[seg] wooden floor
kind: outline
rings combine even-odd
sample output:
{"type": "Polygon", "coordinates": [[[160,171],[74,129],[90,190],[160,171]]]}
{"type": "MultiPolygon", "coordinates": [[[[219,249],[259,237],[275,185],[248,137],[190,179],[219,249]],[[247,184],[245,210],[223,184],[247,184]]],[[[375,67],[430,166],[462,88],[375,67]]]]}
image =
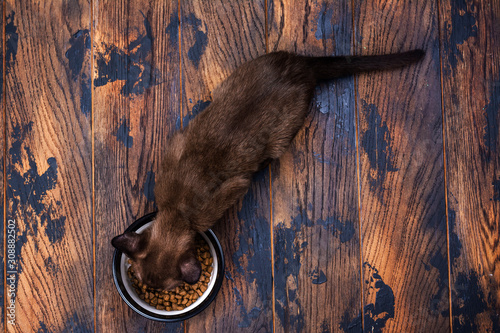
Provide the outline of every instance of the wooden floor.
{"type": "Polygon", "coordinates": [[[485,332],[500,332],[500,1],[467,0],[329,1],[145,0],[3,0],[1,114],[0,146],[4,148],[0,167],[3,259],[0,269],[2,311],[0,327],[7,332],[485,332]],[[155,209],[153,186],[168,135],[183,127],[210,103],[212,90],[239,65],[267,52],[286,50],[309,55],[381,54],[417,48],[427,50],[424,62],[392,72],[358,75],[319,86],[309,117],[286,154],[257,176],[244,200],[230,210],[214,230],[223,244],[227,267],[219,296],[202,314],[174,325],[146,320],[129,309],[116,292],[111,274],[112,248],[109,241],[135,219],[155,209]]]}

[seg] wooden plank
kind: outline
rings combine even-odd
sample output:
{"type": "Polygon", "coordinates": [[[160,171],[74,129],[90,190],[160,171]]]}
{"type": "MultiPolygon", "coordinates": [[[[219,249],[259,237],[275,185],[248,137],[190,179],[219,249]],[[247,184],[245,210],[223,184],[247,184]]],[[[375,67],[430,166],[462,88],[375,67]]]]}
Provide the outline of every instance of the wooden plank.
{"type": "MultiPolygon", "coordinates": [[[[4,287],[8,285],[4,280],[6,278],[4,270],[4,266],[6,262],[8,254],[7,241],[7,224],[5,220],[4,207],[4,162],[5,164],[4,153],[0,158],[0,186],[1,190],[0,197],[0,246],[3,254],[0,259],[0,307],[1,305],[0,314],[0,331],[4,331],[5,319],[6,319],[5,314],[9,311],[6,307],[4,292],[5,292],[4,287]]],[[[2,67],[0,70],[0,102],[2,113],[0,125],[0,146],[5,149],[5,123],[4,92],[4,88],[3,86],[4,80],[3,76],[4,72],[3,68],[4,60],[3,48],[0,52],[0,62],[2,63],[2,67]]],[[[0,26],[3,27],[4,21],[3,13],[0,19],[0,26]]],[[[0,33],[0,44],[3,45],[4,35],[0,33]]],[[[3,0],[0,3],[1,8],[3,8],[4,4],[3,0]]],[[[13,237],[11,241],[16,241],[13,237]]]]}
{"type": "Polygon", "coordinates": [[[18,271],[13,274],[16,294],[5,300],[15,302],[15,324],[6,326],[7,332],[60,331],[77,328],[84,333],[94,328],[93,301],[91,146],[90,107],[90,7],[87,1],[75,1],[63,4],[59,1],[6,1],[6,80],[5,84],[7,144],[7,220],[14,220],[17,240],[15,244],[17,265],[7,265],[8,271],[18,271]]]}
{"type": "Polygon", "coordinates": [[[496,1],[464,1],[440,1],[442,48],[443,95],[446,130],[447,192],[451,271],[452,324],[453,332],[500,332],[500,250],[499,244],[500,226],[500,33],[498,22],[500,18],[500,3],[496,1]]]}
{"type": "MultiPolygon", "coordinates": [[[[320,85],[305,125],[294,140],[291,149],[272,167],[273,219],[274,236],[275,326],[275,332],[301,331],[324,332],[361,330],[361,325],[350,325],[348,318],[354,318],[361,311],[361,301],[358,204],[357,195],[354,79],[351,77],[320,85]]],[[[268,14],[269,45],[271,50],[284,50],[315,56],[352,54],[352,10],[350,1],[292,1],[288,2],[270,1],[268,14]]]]}
{"type": "MultiPolygon", "coordinates": [[[[272,274],[269,182],[269,172],[267,168],[255,176],[252,186],[244,200],[226,214],[225,218],[218,222],[214,229],[222,244],[226,260],[225,279],[219,293],[213,304],[198,316],[187,321],[187,331],[192,332],[214,331],[221,332],[272,332],[272,274]]],[[[182,48],[181,46],[183,94],[182,107],[183,113],[182,124],[184,128],[194,116],[205,108],[211,102],[211,91],[230,74],[236,67],[265,53],[265,1],[246,2],[227,0],[206,2],[191,0],[181,2],[182,48]]]]}
{"type": "Polygon", "coordinates": [[[148,320],[135,313],[121,299],[114,285],[111,269],[113,249],[109,240],[121,233],[137,218],[154,210],[154,185],[166,139],[175,129],[176,120],[180,115],[179,91],[180,87],[179,64],[179,42],[171,34],[178,36],[178,1],[150,1],[142,0],[130,1],[94,1],[94,71],[93,86],[95,181],[96,276],[96,320],[97,332],[148,332],[183,331],[183,323],[167,324],[148,320]]]}
{"type": "Polygon", "coordinates": [[[356,53],[364,55],[395,52],[418,48],[426,49],[426,58],[418,64],[389,72],[360,75],[358,79],[358,134],[360,162],[360,183],[363,275],[364,331],[407,332],[444,332],[449,330],[449,310],[444,175],[439,65],[438,20],[436,3],[427,1],[420,2],[408,1],[373,1],[358,3],[355,10],[356,53]]]}

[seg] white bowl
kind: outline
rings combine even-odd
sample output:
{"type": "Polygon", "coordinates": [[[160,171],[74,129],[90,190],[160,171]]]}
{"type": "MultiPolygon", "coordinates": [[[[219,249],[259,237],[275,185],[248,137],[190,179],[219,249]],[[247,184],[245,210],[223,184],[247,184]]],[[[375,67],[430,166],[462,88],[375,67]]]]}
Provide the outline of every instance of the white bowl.
{"type": "MultiPolygon", "coordinates": [[[[199,313],[203,310],[212,302],[219,290],[224,276],[224,260],[221,246],[213,231],[209,229],[206,233],[199,233],[205,240],[209,246],[209,250],[213,259],[212,265],[213,269],[210,278],[207,289],[194,303],[182,310],[175,310],[171,311],[163,310],[159,310],[140,299],[127,275],[127,271],[130,265],[125,254],[118,250],[115,250],[113,261],[113,274],[116,286],[123,300],[135,311],[145,317],[150,319],[169,322],[181,321],[189,318],[199,313]]],[[[133,231],[140,233],[148,227],[153,220],[156,213],[151,213],[139,219],[129,226],[126,231],[133,231]]]]}

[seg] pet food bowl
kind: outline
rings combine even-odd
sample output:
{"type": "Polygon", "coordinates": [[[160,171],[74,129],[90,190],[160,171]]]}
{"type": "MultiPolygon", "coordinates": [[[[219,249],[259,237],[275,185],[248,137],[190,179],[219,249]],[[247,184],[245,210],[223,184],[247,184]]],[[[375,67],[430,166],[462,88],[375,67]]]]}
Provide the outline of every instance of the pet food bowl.
{"type": "MultiPolygon", "coordinates": [[[[205,240],[209,246],[213,261],[212,265],[213,269],[207,289],[194,303],[182,310],[175,310],[171,311],[163,310],[159,310],[139,298],[134,289],[130,280],[127,275],[127,271],[129,266],[126,255],[115,248],[113,259],[113,275],[115,284],[121,297],[129,307],[139,314],[149,319],[166,322],[175,322],[185,320],[198,314],[206,308],[213,300],[216,296],[221,286],[224,275],[224,259],[222,249],[220,243],[211,229],[200,234],[205,240]]],[[[133,231],[140,233],[155,219],[156,211],[140,218],[128,227],[125,231],[133,231]]]]}

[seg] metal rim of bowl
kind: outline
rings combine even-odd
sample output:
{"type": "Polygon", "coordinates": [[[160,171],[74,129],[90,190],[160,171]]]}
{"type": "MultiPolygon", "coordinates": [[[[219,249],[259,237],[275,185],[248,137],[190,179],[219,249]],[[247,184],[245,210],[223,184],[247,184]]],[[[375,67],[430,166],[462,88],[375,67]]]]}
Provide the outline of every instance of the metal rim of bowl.
{"type": "MultiPolygon", "coordinates": [[[[139,314],[146,318],[153,320],[165,322],[176,322],[188,319],[198,314],[208,307],[215,298],[220,289],[223,280],[225,263],[221,245],[214,233],[210,228],[204,233],[209,239],[214,247],[218,261],[218,272],[213,289],[204,301],[196,307],[186,313],[175,315],[160,315],[149,311],[138,304],[132,298],[127,292],[123,283],[120,268],[120,264],[122,252],[116,249],[115,249],[113,257],[113,266],[112,268],[115,285],[121,297],[129,307],[139,314]]],[[[125,232],[138,230],[143,225],[153,220],[157,213],[153,212],[142,217],[133,222],[125,231],[125,232]]]]}

